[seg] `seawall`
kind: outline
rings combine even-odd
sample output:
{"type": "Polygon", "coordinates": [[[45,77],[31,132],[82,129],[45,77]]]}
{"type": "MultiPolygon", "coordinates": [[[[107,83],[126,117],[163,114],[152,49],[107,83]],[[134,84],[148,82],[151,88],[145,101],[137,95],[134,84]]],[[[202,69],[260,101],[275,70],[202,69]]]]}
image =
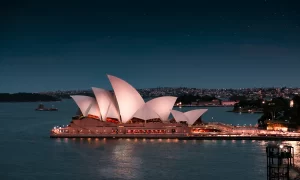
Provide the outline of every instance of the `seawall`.
{"type": "Polygon", "coordinates": [[[284,136],[196,136],[176,135],[172,134],[168,135],[162,135],[164,136],[158,135],[138,135],[118,134],[58,134],[54,135],[52,134],[51,133],[50,138],[109,138],[120,138],[141,139],[168,139],[189,140],[260,140],[281,141],[300,141],[300,137],[284,136]]]}

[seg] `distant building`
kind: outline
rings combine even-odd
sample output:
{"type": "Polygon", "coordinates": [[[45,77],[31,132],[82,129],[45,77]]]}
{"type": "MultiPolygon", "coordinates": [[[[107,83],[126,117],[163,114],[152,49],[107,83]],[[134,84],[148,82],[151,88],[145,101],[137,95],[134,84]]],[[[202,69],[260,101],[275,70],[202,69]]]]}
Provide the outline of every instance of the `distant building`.
{"type": "Polygon", "coordinates": [[[210,102],[214,105],[220,105],[220,101],[217,99],[215,99],[210,102]]]}
{"type": "Polygon", "coordinates": [[[276,121],[272,122],[267,122],[267,130],[274,131],[282,131],[287,132],[288,130],[288,123],[281,122],[277,122],[276,121]]]}
{"type": "Polygon", "coordinates": [[[198,102],[191,102],[191,105],[195,106],[198,105],[198,102]]]}
{"type": "Polygon", "coordinates": [[[220,104],[219,100],[215,99],[217,100],[207,101],[202,101],[198,102],[198,105],[201,106],[215,106],[220,105],[220,104]]]}
{"type": "Polygon", "coordinates": [[[223,106],[233,106],[237,103],[239,102],[233,101],[222,101],[221,104],[223,106]]]}

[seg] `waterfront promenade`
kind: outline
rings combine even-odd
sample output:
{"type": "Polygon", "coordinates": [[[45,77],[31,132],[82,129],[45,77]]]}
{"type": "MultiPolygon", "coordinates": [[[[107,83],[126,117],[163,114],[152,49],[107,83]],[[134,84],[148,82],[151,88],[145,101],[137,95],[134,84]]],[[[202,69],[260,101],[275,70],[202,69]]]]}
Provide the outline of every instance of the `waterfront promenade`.
{"type": "Polygon", "coordinates": [[[211,122],[205,124],[194,126],[194,128],[198,128],[204,130],[200,132],[179,133],[181,132],[167,132],[162,134],[152,133],[127,133],[124,131],[121,133],[114,132],[106,133],[100,133],[91,129],[85,128],[86,132],[80,132],[72,131],[67,127],[60,127],[51,132],[50,135],[51,138],[121,138],[156,139],[172,139],[195,140],[197,139],[202,140],[276,140],[300,141],[300,132],[291,132],[273,131],[263,130],[253,126],[234,126],[217,122],[211,122]],[[216,130],[216,132],[205,132],[206,128],[208,130],[216,130]]]}
{"type": "Polygon", "coordinates": [[[144,135],[118,134],[51,134],[50,137],[53,138],[98,138],[119,139],[125,138],[134,139],[168,139],[189,140],[262,140],[283,141],[300,141],[300,136],[259,136],[251,135],[253,136],[245,135],[207,135],[187,136],[175,134],[163,135],[144,135]]]}
{"type": "Polygon", "coordinates": [[[273,131],[265,133],[258,133],[259,131],[254,131],[254,133],[236,133],[230,132],[232,133],[226,132],[209,133],[193,134],[174,133],[166,134],[107,134],[98,134],[92,133],[88,134],[78,133],[80,134],[70,133],[56,133],[58,134],[51,133],[50,136],[52,138],[99,138],[118,139],[122,138],[137,139],[167,139],[190,140],[263,140],[286,141],[300,141],[300,133],[295,133],[289,132],[286,133],[273,131]]]}

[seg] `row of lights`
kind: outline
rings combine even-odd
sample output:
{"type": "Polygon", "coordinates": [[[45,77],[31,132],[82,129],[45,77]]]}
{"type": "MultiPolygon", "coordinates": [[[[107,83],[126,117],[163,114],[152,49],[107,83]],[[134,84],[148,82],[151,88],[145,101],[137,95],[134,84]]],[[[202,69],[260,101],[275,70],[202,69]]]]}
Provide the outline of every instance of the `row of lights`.
{"type": "Polygon", "coordinates": [[[53,129],[59,129],[70,126],[68,125],[63,125],[61,126],[54,126],[53,129]]]}
{"type": "MultiPolygon", "coordinates": [[[[187,140],[171,139],[164,139],[168,142],[176,142],[176,143],[180,141],[184,142],[185,144],[187,141],[187,140]]],[[[93,139],[97,142],[101,139],[98,138],[91,138],[87,138],[87,141],[91,142],[92,140],[93,139]]],[[[207,141],[216,142],[221,140],[205,140],[203,141],[207,141]]],[[[231,140],[222,140],[223,144],[225,142],[227,142],[231,140]]],[[[163,139],[157,139],[157,141],[162,142],[163,142],[163,139]]],[[[150,142],[154,142],[155,139],[149,139],[150,142]]],[[[69,138],[64,138],[64,141],[67,142],[69,138]]],[[[80,142],[81,141],[85,140],[85,138],[80,138],[80,142]]],[[[135,137],[134,142],[136,142],[139,140],[136,138],[135,137]]],[[[125,139],[128,141],[131,141],[131,139],[129,138],[125,139]]],[[[142,141],[145,142],[146,140],[146,138],[143,138],[142,141]]],[[[234,143],[236,142],[236,140],[232,140],[230,141],[234,143]]],[[[247,141],[245,140],[240,141],[243,143],[244,143],[247,141]]],[[[73,141],[77,140],[75,139],[77,138],[72,138],[73,141]]],[[[104,138],[101,140],[106,141],[106,138],[104,138]]],[[[252,140],[251,142],[256,142],[256,140],[252,140]]],[[[191,141],[195,142],[198,140],[193,140],[191,141]]],[[[284,145],[280,145],[281,149],[283,146],[284,145]]],[[[122,138],[118,139],[121,140],[122,140],[122,138]]]]}
{"type": "MultiPolygon", "coordinates": [[[[93,139],[95,139],[95,141],[99,141],[101,139],[99,138],[72,138],[72,140],[80,139],[81,140],[88,139],[86,140],[91,141],[93,139]]],[[[180,140],[176,138],[174,139],[167,138],[166,140],[168,141],[172,140],[177,142],[178,141],[180,140]]],[[[128,141],[131,141],[131,138],[124,138],[125,139],[128,141]]],[[[163,139],[160,138],[158,139],[157,140],[161,142],[163,139]]],[[[140,139],[142,138],[135,138],[134,141],[138,141],[136,140],[140,139]]],[[[147,138],[143,138],[142,141],[145,141],[149,138],[145,139],[147,138]]],[[[68,140],[70,138],[64,138],[64,140],[68,140]]],[[[155,139],[149,139],[150,141],[154,141],[155,139]]],[[[106,139],[107,138],[103,138],[104,142],[106,139]]],[[[117,139],[122,140],[123,138],[119,138],[117,139]]],[[[186,142],[186,140],[184,140],[182,141],[186,142]]],[[[59,138],[57,139],[62,139],[60,138],[59,138]]]]}

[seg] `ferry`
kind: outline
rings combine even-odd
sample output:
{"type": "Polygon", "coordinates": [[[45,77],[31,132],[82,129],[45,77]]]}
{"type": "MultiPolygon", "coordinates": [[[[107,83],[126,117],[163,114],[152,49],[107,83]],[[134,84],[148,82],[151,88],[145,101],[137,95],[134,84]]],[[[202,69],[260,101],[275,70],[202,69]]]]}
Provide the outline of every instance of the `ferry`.
{"type": "Polygon", "coordinates": [[[58,111],[58,109],[56,108],[54,108],[53,104],[51,108],[45,108],[43,104],[39,104],[39,106],[34,110],[39,111],[58,111]]]}

